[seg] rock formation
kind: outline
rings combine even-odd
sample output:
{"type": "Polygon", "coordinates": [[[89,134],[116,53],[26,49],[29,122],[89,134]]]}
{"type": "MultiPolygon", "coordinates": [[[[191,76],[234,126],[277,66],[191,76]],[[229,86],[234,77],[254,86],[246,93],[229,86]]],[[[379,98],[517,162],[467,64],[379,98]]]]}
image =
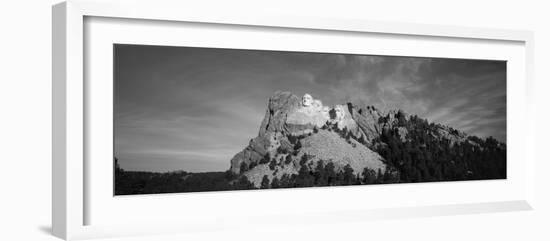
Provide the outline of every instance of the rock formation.
{"type": "Polygon", "coordinates": [[[296,136],[307,134],[313,131],[313,127],[320,128],[327,123],[330,119],[329,112],[330,108],[323,105],[321,101],[313,99],[311,95],[305,94],[302,99],[301,106],[288,113],[287,118],[285,122],[288,128],[289,134],[296,136]]]}
{"type": "Polygon", "coordinates": [[[251,140],[249,144],[245,149],[234,156],[231,161],[231,171],[236,174],[243,174],[257,187],[265,174],[271,179],[286,174],[296,174],[301,166],[300,162],[305,154],[309,158],[306,163],[312,168],[320,160],[333,162],[338,171],[347,165],[351,166],[355,173],[360,173],[366,168],[384,172],[386,167],[381,156],[357,140],[368,140],[376,137],[365,134],[379,134],[375,130],[380,127],[373,127],[372,117],[361,117],[362,124],[358,124],[354,118],[354,109],[349,105],[324,106],[320,100],[316,100],[309,93],[300,98],[288,92],[277,92],[269,100],[268,107],[260,128],[258,136],[251,140]],[[274,168],[272,162],[276,163],[274,168]],[[270,163],[272,167],[268,167],[270,163]]]}
{"type": "MultiPolygon", "coordinates": [[[[301,98],[288,92],[276,92],[269,100],[266,112],[257,137],[253,138],[247,147],[232,158],[230,170],[233,174],[245,176],[258,188],[265,175],[270,181],[276,177],[280,179],[283,175],[291,175],[296,174],[305,167],[312,171],[320,161],[333,163],[337,171],[341,171],[344,167],[349,166],[355,174],[361,175],[365,169],[380,173],[399,174],[381,155],[373,150],[378,151],[387,147],[389,143],[381,141],[382,135],[393,135],[402,143],[407,143],[410,139],[409,131],[413,130],[415,123],[420,123],[425,126],[429,123],[417,117],[412,117],[400,110],[393,110],[383,113],[372,106],[359,105],[352,103],[348,103],[332,106],[326,106],[310,94],[306,94],[301,98]]],[[[447,143],[451,147],[458,143],[468,143],[475,146],[480,146],[465,133],[446,126],[431,123],[429,128],[425,128],[426,134],[440,140],[440,143],[447,143]]],[[[504,144],[498,144],[504,148],[504,144]]]]}

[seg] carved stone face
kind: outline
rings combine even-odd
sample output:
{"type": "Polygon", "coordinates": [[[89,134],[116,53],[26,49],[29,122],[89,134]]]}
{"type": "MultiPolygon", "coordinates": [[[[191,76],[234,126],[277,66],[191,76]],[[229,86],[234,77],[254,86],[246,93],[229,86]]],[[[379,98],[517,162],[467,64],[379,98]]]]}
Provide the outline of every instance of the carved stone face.
{"type": "Polygon", "coordinates": [[[306,93],[303,97],[302,100],[302,105],[306,107],[311,106],[313,101],[313,97],[310,95],[306,93]]]}

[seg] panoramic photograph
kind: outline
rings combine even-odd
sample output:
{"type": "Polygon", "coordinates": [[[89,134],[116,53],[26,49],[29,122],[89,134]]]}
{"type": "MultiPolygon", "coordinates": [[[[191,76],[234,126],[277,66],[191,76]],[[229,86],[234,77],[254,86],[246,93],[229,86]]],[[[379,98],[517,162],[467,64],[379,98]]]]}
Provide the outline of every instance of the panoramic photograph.
{"type": "Polygon", "coordinates": [[[340,186],[506,179],[506,61],[303,52],[113,44],[114,72],[114,195],[121,195],[340,186]]]}

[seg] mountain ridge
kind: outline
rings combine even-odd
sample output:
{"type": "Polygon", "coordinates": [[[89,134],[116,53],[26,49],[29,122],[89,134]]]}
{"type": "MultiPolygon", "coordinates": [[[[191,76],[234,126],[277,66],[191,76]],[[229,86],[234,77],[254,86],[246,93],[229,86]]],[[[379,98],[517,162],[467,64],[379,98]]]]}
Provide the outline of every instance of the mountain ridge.
{"type": "Polygon", "coordinates": [[[316,163],[320,161],[334,163],[336,171],[342,171],[346,166],[350,167],[356,175],[361,176],[365,169],[395,177],[401,177],[397,166],[401,161],[394,163],[381,153],[391,144],[388,139],[390,135],[399,139],[395,142],[408,143],[414,141],[409,133],[412,129],[411,124],[413,122],[426,127],[426,132],[421,135],[430,135],[437,140],[448,141],[450,147],[467,142],[472,145],[477,145],[479,138],[470,136],[465,133],[444,125],[431,123],[414,115],[412,116],[400,110],[390,110],[384,113],[372,106],[355,104],[350,102],[333,106],[324,106],[320,100],[315,99],[307,93],[301,98],[289,92],[283,91],[278,91],[268,100],[268,106],[257,136],[250,141],[249,145],[231,159],[230,169],[233,174],[246,176],[255,187],[260,187],[265,175],[270,182],[276,177],[280,178],[285,174],[290,176],[297,175],[302,167],[311,170],[315,169],[316,163]]]}

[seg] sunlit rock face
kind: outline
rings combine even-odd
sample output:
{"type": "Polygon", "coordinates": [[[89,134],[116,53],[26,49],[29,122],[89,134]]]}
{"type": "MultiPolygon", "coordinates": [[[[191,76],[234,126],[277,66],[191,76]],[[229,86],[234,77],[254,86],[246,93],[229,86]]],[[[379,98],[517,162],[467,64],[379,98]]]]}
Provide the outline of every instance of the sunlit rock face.
{"type": "Polygon", "coordinates": [[[290,144],[289,138],[293,136],[303,138],[314,138],[310,141],[302,140],[302,144],[307,146],[299,156],[292,157],[292,163],[280,166],[281,172],[289,174],[296,173],[299,168],[299,159],[301,154],[316,155],[312,160],[326,160],[335,158],[343,160],[334,160],[338,167],[342,167],[349,163],[356,172],[365,167],[384,170],[384,166],[381,162],[380,157],[371,153],[366,146],[353,139],[346,141],[344,136],[350,135],[356,140],[364,140],[369,139],[355,121],[350,110],[357,114],[350,104],[332,106],[325,106],[321,101],[316,99],[310,94],[306,94],[301,98],[289,92],[276,92],[269,100],[267,109],[257,137],[253,138],[245,149],[235,155],[231,161],[231,169],[233,173],[239,174],[243,165],[251,168],[244,171],[255,184],[259,184],[264,174],[272,173],[274,177],[282,174],[274,170],[265,167],[266,163],[261,164],[267,155],[276,159],[279,164],[289,154],[281,154],[279,149],[288,149],[295,152],[295,144],[290,144]],[[320,141],[323,137],[328,141],[320,141]],[[335,132],[337,128],[339,133],[335,132]]]}
{"type": "Polygon", "coordinates": [[[329,113],[330,108],[323,105],[321,101],[314,99],[310,94],[306,94],[302,97],[301,106],[297,108],[293,111],[288,114],[286,121],[286,123],[289,128],[291,134],[296,135],[306,134],[311,131],[313,131],[314,127],[320,128],[327,123],[330,118],[329,113]]]}
{"type": "Polygon", "coordinates": [[[307,134],[313,131],[313,128],[321,128],[326,124],[331,124],[336,126],[340,130],[346,130],[351,131],[354,136],[359,137],[363,135],[362,131],[358,127],[352,115],[349,111],[347,105],[337,105],[333,107],[325,106],[322,104],[321,100],[314,99],[310,94],[305,94],[302,98],[301,105],[289,113],[286,120],[286,125],[292,135],[300,135],[307,134]]]}

